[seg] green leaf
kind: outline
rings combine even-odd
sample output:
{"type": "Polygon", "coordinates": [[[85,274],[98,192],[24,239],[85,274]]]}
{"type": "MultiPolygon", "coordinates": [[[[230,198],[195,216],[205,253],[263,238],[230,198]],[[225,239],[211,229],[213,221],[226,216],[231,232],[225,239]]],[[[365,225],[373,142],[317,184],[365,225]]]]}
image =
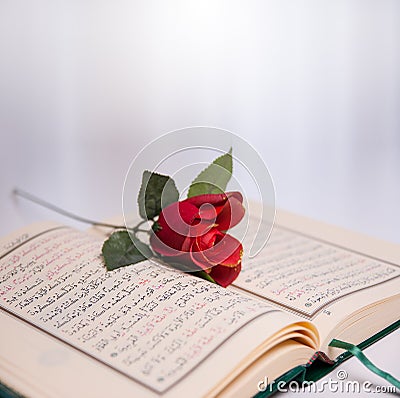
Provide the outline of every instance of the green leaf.
{"type": "Polygon", "coordinates": [[[157,221],[153,223],[152,227],[151,227],[153,232],[157,232],[161,230],[162,228],[160,224],[157,221]]]}
{"type": "Polygon", "coordinates": [[[139,192],[138,197],[139,214],[144,219],[153,219],[160,214],[162,209],[170,204],[179,200],[179,193],[176,187],[174,180],[168,176],[162,175],[145,170],[143,173],[142,182],[139,192]]]}
{"type": "Polygon", "coordinates": [[[197,271],[193,273],[196,276],[206,280],[213,283],[216,283],[214,279],[207,273],[204,271],[197,271]]]}
{"type": "Polygon", "coordinates": [[[105,261],[106,267],[108,271],[116,269],[125,266],[137,263],[145,260],[153,255],[151,250],[147,245],[136,238],[132,240],[127,230],[115,231],[104,243],[102,249],[102,253],[105,261]]]}
{"type": "Polygon", "coordinates": [[[232,175],[232,148],[230,148],[229,152],[217,158],[205,169],[197,176],[190,186],[188,194],[188,198],[203,194],[212,194],[224,192],[229,181],[232,175]]]}

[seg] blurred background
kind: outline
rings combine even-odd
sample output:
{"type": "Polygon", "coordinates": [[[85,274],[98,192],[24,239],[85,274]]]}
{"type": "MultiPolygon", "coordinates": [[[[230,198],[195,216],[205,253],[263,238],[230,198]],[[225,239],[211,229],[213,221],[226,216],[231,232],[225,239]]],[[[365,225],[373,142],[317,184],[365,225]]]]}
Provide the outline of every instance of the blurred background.
{"type": "Polygon", "coordinates": [[[221,1],[56,1],[0,0],[0,199],[0,235],[33,221],[47,219],[67,220],[23,200],[14,200],[10,193],[15,185],[72,211],[92,218],[103,219],[121,213],[121,195],[124,178],[132,159],[145,144],[168,131],[194,125],[215,126],[229,130],[248,140],[259,152],[269,167],[275,183],[277,206],[288,210],[400,243],[400,2],[395,0],[221,1]]]}

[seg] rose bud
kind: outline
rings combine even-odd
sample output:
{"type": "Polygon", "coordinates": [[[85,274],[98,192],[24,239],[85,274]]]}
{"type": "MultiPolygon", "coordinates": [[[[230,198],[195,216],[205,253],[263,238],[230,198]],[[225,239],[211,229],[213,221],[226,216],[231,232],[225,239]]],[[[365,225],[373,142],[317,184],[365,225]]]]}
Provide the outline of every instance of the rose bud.
{"type": "Polygon", "coordinates": [[[220,194],[207,194],[195,196],[180,202],[175,202],[164,208],[160,214],[157,222],[159,228],[151,235],[150,243],[154,252],[164,257],[167,261],[184,265],[204,271],[218,284],[225,287],[232,283],[238,275],[241,269],[241,262],[243,250],[242,244],[232,236],[225,232],[238,224],[244,216],[245,210],[242,204],[243,198],[239,192],[228,192],[220,194]]]}

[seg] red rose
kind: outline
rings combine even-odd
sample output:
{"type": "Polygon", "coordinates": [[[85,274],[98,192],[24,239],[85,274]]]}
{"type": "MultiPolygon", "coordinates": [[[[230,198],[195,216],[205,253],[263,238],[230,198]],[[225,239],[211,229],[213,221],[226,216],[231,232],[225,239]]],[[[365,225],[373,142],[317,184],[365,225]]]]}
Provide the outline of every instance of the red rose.
{"type": "Polygon", "coordinates": [[[159,216],[158,223],[161,228],[151,236],[150,243],[154,251],[160,255],[167,257],[170,261],[195,267],[205,271],[220,285],[226,287],[236,279],[241,269],[242,245],[237,239],[226,233],[228,229],[238,224],[244,215],[243,198],[239,192],[229,192],[220,194],[207,194],[192,197],[180,202],[173,203],[163,209],[159,216]]]}

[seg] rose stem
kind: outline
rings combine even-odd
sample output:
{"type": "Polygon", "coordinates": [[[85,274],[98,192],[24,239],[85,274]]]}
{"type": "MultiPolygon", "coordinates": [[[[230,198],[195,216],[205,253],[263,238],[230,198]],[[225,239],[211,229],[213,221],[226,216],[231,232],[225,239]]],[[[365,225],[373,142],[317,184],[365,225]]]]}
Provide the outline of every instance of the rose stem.
{"type": "Polygon", "coordinates": [[[82,217],[78,215],[72,213],[52,204],[21,189],[16,188],[12,191],[14,195],[22,197],[39,205],[46,208],[73,219],[81,222],[90,224],[96,226],[106,227],[118,229],[126,229],[134,231],[132,232],[137,232],[140,230],[138,227],[148,221],[143,219],[136,227],[132,228],[127,228],[126,226],[116,225],[101,222],[82,217]]]}

